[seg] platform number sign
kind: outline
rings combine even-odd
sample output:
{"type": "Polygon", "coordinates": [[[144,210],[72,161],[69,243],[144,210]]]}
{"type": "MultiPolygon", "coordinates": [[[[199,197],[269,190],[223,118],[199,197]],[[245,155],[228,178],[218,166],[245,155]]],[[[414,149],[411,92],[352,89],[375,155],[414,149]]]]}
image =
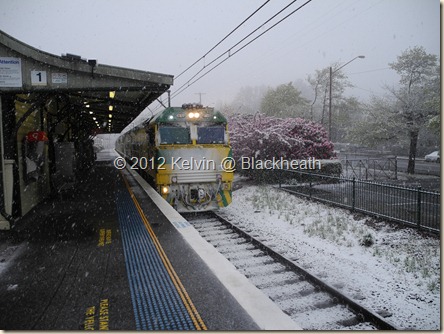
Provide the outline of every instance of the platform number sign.
{"type": "Polygon", "coordinates": [[[31,71],[31,84],[34,86],[46,86],[47,84],[47,75],[46,71],[31,71]]]}

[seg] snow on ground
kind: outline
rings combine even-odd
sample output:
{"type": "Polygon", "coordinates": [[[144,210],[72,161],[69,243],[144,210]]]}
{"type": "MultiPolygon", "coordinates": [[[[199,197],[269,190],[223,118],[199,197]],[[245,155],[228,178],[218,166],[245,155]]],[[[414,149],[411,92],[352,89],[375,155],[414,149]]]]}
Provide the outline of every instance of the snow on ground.
{"type": "Polygon", "coordinates": [[[431,330],[440,330],[440,241],[438,237],[423,235],[410,228],[401,228],[397,225],[377,221],[368,217],[300,198],[267,186],[245,186],[233,193],[233,201],[231,205],[220,210],[221,215],[262,239],[268,240],[265,243],[280,251],[303,267],[375,312],[384,311],[393,314],[388,320],[400,329],[431,330]]]}

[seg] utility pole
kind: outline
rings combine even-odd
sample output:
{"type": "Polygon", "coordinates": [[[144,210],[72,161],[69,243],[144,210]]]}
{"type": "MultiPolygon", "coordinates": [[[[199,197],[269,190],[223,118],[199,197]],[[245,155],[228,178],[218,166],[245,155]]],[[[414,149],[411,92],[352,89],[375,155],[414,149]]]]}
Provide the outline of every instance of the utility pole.
{"type": "Polygon", "coordinates": [[[205,95],[205,93],[204,93],[198,92],[200,93],[196,93],[194,94],[199,95],[199,104],[202,104],[202,95],[205,95]]]}
{"type": "Polygon", "coordinates": [[[334,73],[335,73],[353,61],[358,58],[365,58],[365,56],[361,55],[352,59],[338,68],[333,71],[332,67],[330,67],[329,88],[329,126],[328,137],[329,141],[331,141],[332,123],[332,78],[334,73]]]}

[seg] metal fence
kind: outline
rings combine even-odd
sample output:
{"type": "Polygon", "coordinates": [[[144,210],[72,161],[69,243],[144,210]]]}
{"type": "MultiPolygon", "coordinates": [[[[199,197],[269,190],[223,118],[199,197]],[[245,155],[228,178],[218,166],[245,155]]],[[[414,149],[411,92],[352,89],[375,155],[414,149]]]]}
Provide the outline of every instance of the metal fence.
{"type": "Polygon", "coordinates": [[[333,176],[314,174],[290,170],[279,170],[279,188],[288,192],[353,210],[392,221],[434,232],[440,232],[440,193],[422,190],[421,187],[415,188],[404,187],[376,182],[333,176]]]}
{"type": "Polygon", "coordinates": [[[398,177],[397,157],[374,158],[358,159],[348,159],[346,155],[345,159],[341,159],[343,167],[343,176],[350,178],[354,177],[358,179],[372,180],[395,179],[395,181],[398,177]]]}

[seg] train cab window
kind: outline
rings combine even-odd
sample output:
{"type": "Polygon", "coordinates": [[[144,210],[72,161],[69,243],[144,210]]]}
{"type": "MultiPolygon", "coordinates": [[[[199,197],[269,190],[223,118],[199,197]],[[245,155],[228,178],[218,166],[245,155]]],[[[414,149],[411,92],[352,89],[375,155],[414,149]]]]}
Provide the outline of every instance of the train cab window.
{"type": "Polygon", "coordinates": [[[225,127],[221,125],[220,125],[215,126],[199,127],[197,129],[198,140],[197,138],[197,143],[202,144],[223,144],[225,141],[225,127]]]}
{"type": "Polygon", "coordinates": [[[190,144],[191,142],[190,136],[190,132],[189,128],[178,127],[172,126],[163,126],[159,128],[160,140],[160,144],[190,144]]]}

